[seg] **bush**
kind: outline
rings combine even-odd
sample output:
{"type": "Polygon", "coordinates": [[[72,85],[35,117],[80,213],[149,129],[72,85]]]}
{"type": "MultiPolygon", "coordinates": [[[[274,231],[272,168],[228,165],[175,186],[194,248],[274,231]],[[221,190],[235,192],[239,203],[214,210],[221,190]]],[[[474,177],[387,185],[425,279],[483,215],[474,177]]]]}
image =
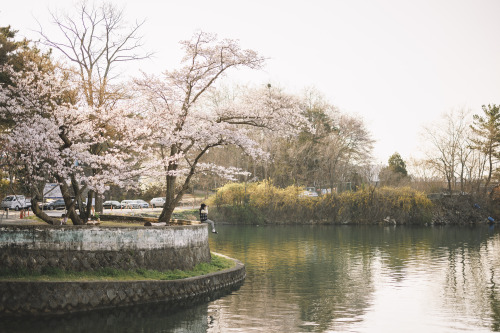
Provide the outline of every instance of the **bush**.
{"type": "Polygon", "coordinates": [[[230,183],[218,190],[215,196],[210,198],[208,202],[215,205],[216,209],[211,211],[215,219],[247,224],[276,223],[377,223],[387,220],[399,223],[428,223],[431,219],[432,204],[425,194],[407,187],[403,188],[392,188],[388,187],[378,188],[369,187],[355,192],[348,191],[338,194],[334,193],[318,197],[304,197],[300,194],[305,190],[301,187],[292,186],[282,189],[275,187],[272,183],[264,181],[259,183],[243,184],[230,183]]]}

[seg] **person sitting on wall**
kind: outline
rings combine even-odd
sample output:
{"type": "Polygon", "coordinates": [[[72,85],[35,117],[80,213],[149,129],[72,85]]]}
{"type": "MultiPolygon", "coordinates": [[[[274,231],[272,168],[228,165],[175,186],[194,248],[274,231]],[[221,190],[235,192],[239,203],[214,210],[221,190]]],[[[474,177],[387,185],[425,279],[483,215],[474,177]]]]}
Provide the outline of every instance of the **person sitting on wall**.
{"type": "Polygon", "coordinates": [[[68,218],[66,214],[62,214],[60,223],[61,225],[65,225],[67,224],[67,220],[68,218]]]}
{"type": "Polygon", "coordinates": [[[212,233],[219,233],[215,230],[215,226],[213,221],[209,219],[208,218],[208,206],[203,203],[202,202],[200,209],[199,208],[200,215],[200,219],[201,223],[207,223],[211,225],[212,229],[212,233]]]}

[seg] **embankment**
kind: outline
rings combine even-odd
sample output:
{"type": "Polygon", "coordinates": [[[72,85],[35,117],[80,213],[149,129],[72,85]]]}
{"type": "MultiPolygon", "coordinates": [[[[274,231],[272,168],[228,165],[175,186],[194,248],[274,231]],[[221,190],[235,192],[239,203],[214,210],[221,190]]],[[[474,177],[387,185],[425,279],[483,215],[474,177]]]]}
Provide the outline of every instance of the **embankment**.
{"type": "MultiPolygon", "coordinates": [[[[0,227],[0,267],[11,271],[24,270],[39,272],[48,269],[54,268],[70,271],[98,270],[104,268],[129,269],[181,270],[191,269],[199,263],[211,261],[207,226],[198,224],[185,226],[108,228],[81,226],[4,226],[0,227]]],[[[151,303],[160,303],[178,307],[202,300],[210,299],[239,286],[245,278],[245,266],[237,261],[234,268],[198,277],[168,281],[147,280],[143,281],[49,282],[0,281],[0,316],[19,316],[26,315],[59,314],[151,303]]]]}

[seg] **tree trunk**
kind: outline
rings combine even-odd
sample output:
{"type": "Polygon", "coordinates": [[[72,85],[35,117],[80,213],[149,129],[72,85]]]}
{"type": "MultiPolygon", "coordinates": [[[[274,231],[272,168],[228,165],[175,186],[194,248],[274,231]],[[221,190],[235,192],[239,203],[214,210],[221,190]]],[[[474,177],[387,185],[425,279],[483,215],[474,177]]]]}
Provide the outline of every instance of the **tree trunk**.
{"type": "MultiPolygon", "coordinates": [[[[191,178],[192,178],[195,172],[196,167],[200,158],[208,151],[208,149],[216,146],[220,144],[219,142],[218,144],[210,145],[206,146],[196,157],[191,165],[190,170],[181,188],[176,195],[175,193],[177,176],[173,176],[173,175],[177,169],[178,165],[174,163],[168,165],[166,180],[167,184],[166,195],[166,200],[159,218],[159,222],[169,222],[171,218],[173,211],[180,201],[184,193],[188,190],[191,178]]],[[[175,156],[179,151],[176,146],[172,146],[171,149],[170,156],[175,156]]]]}
{"type": "Polygon", "coordinates": [[[58,176],[56,177],[61,188],[61,190],[65,204],[68,218],[71,219],[72,223],[75,225],[83,225],[86,221],[82,221],[78,215],[75,210],[75,203],[70,194],[69,188],[67,184],[61,177],[58,176]]]}
{"type": "Polygon", "coordinates": [[[163,209],[159,217],[159,222],[164,222],[168,223],[171,219],[171,217],[175,208],[175,205],[171,204],[172,203],[168,204],[168,201],[166,201],[163,207],[163,209]]]}
{"type": "Polygon", "coordinates": [[[103,213],[103,198],[102,194],[98,193],[96,193],[95,200],[95,211],[101,214],[103,213]]]}
{"type": "Polygon", "coordinates": [[[485,185],[484,192],[487,193],[489,184],[490,183],[493,171],[493,163],[492,156],[493,154],[490,148],[488,159],[489,157],[489,165],[488,176],[485,182],[485,185]]]}
{"type": "Polygon", "coordinates": [[[94,193],[96,193],[92,190],[89,190],[88,193],[87,197],[86,212],[86,220],[88,220],[93,214],[93,209],[94,193]]]}
{"type": "Polygon", "coordinates": [[[182,189],[177,195],[175,194],[176,176],[167,176],[167,184],[165,204],[164,205],[161,213],[159,217],[159,222],[166,222],[168,223],[171,219],[171,217],[175,208],[180,201],[184,192],[182,189]]]}
{"type": "Polygon", "coordinates": [[[34,214],[45,222],[52,225],[56,225],[57,224],[61,222],[56,218],[50,216],[43,212],[38,205],[37,199],[38,198],[34,197],[31,200],[31,208],[34,214]]]}

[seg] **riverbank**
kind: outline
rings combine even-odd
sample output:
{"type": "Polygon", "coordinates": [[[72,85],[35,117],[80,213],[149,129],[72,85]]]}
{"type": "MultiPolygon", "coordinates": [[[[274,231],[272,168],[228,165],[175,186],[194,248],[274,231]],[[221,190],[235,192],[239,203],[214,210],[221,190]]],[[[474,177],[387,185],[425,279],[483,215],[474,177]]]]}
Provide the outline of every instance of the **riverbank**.
{"type": "Polygon", "coordinates": [[[216,221],[225,221],[238,224],[395,224],[436,225],[482,223],[488,223],[488,217],[497,220],[497,214],[494,208],[499,205],[486,196],[465,194],[453,195],[439,194],[431,195],[409,188],[369,187],[356,191],[328,194],[316,197],[305,196],[295,187],[280,189],[269,184],[264,183],[245,187],[240,184],[227,185],[218,191],[216,196],[211,198],[208,202],[211,206],[210,215],[216,221]]]}
{"type": "Polygon", "coordinates": [[[487,219],[490,217],[497,221],[497,214],[495,211],[495,207],[497,204],[484,197],[469,195],[456,195],[452,196],[448,195],[441,195],[436,197],[432,197],[433,206],[431,223],[437,225],[471,224],[492,223],[487,219]]]}
{"type": "MultiPolygon", "coordinates": [[[[233,204],[228,204],[229,199],[224,198],[224,194],[220,194],[207,200],[210,205],[210,215],[212,219],[221,224],[251,224],[255,225],[274,224],[409,224],[432,225],[453,225],[491,223],[487,218],[491,217],[496,221],[500,221],[500,199],[484,196],[465,194],[451,196],[446,194],[434,194],[428,195],[418,194],[418,201],[414,193],[392,191],[388,193],[361,191],[357,194],[345,194],[343,199],[339,196],[333,196],[327,200],[323,197],[303,197],[292,204],[285,203],[279,196],[270,198],[266,201],[262,200],[257,204],[249,198],[245,201],[233,201],[233,204]]],[[[119,212],[103,215],[102,226],[143,226],[146,221],[155,221],[159,213],[154,211],[138,212],[119,212]]],[[[19,219],[19,214],[11,215],[9,219],[0,220],[0,224],[15,225],[22,225],[33,224],[46,225],[46,223],[34,220],[19,219]]],[[[187,221],[192,220],[194,224],[197,217],[198,209],[185,209],[180,216],[187,221]]]]}

